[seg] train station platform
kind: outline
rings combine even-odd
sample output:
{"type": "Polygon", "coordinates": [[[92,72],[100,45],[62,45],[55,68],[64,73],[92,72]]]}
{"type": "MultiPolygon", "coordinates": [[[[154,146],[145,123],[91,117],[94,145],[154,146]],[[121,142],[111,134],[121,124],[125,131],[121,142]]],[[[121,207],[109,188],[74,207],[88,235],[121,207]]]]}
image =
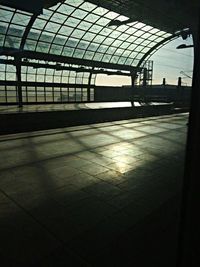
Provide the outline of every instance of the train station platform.
{"type": "Polygon", "coordinates": [[[179,217],[180,196],[184,166],[188,113],[125,120],[31,132],[6,135],[0,135],[0,210],[1,261],[3,267],[28,266],[110,266],[134,266],[138,267],[149,266],[155,267],[175,266],[177,243],[177,233],[179,217]]]}
{"type": "Polygon", "coordinates": [[[100,102],[98,103],[94,103],[54,104],[49,104],[25,105],[20,108],[16,106],[0,106],[0,134],[4,134],[15,133],[39,130],[44,130],[63,127],[80,125],[84,125],[101,122],[105,122],[136,118],[171,114],[183,112],[187,112],[189,108],[182,107],[178,108],[173,105],[173,103],[150,103],[148,104],[135,102],[133,107],[130,102],[100,102]]]}

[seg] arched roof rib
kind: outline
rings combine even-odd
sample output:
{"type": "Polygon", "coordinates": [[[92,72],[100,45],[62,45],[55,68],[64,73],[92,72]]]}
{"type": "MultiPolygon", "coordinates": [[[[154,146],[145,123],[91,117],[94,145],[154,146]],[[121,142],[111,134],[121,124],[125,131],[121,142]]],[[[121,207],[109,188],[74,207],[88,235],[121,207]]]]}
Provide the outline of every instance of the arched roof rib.
{"type": "MultiPolygon", "coordinates": [[[[44,53],[44,54],[61,56],[70,58],[94,61],[104,63],[109,63],[118,65],[137,66],[141,59],[150,49],[163,40],[171,36],[171,33],[167,33],[159,30],[140,22],[136,21],[126,25],[122,25],[118,27],[108,27],[110,20],[127,20],[128,18],[120,15],[120,14],[82,0],[68,0],[48,9],[44,9],[44,13],[36,18],[31,28],[24,41],[24,51],[44,53]]],[[[1,6],[0,11],[0,46],[3,48],[9,48],[20,49],[20,45],[28,24],[30,25],[31,14],[21,11],[12,9],[7,7],[1,6]]]]}

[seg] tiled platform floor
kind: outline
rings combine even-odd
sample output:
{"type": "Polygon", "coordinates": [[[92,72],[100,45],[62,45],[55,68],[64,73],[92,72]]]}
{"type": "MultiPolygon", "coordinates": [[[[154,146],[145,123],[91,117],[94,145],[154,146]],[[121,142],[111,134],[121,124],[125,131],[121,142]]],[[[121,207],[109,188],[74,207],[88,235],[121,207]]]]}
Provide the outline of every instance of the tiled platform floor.
{"type": "Polygon", "coordinates": [[[1,238],[0,255],[3,266],[111,266],[137,266],[153,266],[157,267],[174,266],[179,201],[179,197],[184,166],[185,146],[188,114],[173,115],[121,121],[35,132],[0,136],[0,234],[1,238]]]}

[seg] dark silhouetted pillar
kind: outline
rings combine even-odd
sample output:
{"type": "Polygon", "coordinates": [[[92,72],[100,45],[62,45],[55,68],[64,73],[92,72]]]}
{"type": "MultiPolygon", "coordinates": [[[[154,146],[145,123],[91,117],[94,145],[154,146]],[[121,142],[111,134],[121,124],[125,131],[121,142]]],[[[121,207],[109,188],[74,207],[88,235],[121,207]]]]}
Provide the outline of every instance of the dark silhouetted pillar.
{"type": "Polygon", "coordinates": [[[162,85],[165,86],[166,84],[166,78],[163,78],[163,82],[162,85]]]}
{"type": "Polygon", "coordinates": [[[23,106],[22,99],[22,93],[21,78],[21,59],[17,58],[16,61],[16,71],[17,85],[18,101],[18,106],[21,107],[23,106]]]}
{"type": "Polygon", "coordinates": [[[185,166],[185,171],[183,183],[183,192],[182,198],[181,219],[180,230],[179,243],[178,258],[177,267],[200,267],[200,215],[199,217],[200,210],[200,52],[200,27],[199,30],[193,34],[194,42],[194,67],[193,80],[191,100],[191,104],[189,120],[189,127],[188,132],[186,153],[185,166]]]}

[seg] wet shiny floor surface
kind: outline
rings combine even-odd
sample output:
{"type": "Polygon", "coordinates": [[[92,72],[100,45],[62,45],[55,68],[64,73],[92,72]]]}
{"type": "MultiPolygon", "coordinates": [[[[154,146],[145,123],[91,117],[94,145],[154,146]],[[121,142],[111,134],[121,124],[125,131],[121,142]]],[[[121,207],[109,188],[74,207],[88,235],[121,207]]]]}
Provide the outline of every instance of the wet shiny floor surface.
{"type": "Polygon", "coordinates": [[[188,114],[174,115],[119,121],[43,131],[0,136],[0,228],[1,244],[0,255],[4,266],[124,266],[154,266],[158,267],[173,266],[175,257],[179,198],[183,173],[188,114]]]}

